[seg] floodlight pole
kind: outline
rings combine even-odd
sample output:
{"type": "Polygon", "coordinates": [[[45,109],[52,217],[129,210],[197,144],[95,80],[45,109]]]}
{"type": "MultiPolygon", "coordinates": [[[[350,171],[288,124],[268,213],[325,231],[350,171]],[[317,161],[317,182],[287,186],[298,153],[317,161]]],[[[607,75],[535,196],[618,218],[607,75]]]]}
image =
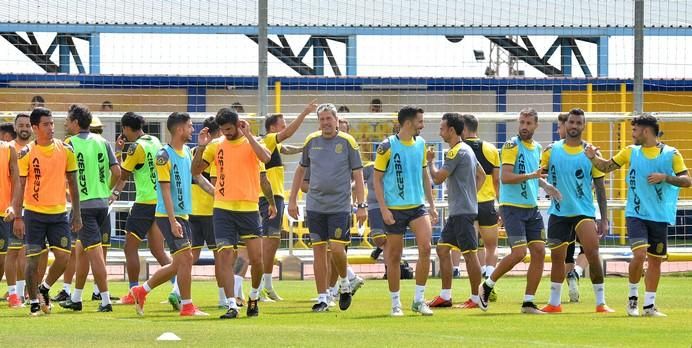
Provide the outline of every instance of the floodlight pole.
{"type": "Polygon", "coordinates": [[[268,108],[268,57],[268,32],[267,28],[268,14],[268,0],[259,0],[258,17],[258,45],[259,49],[258,62],[258,116],[266,116],[268,108]]]}
{"type": "Polygon", "coordinates": [[[633,107],[635,115],[643,112],[643,66],[644,26],[644,0],[635,0],[635,16],[634,39],[634,78],[633,85],[634,103],[633,107]]]}

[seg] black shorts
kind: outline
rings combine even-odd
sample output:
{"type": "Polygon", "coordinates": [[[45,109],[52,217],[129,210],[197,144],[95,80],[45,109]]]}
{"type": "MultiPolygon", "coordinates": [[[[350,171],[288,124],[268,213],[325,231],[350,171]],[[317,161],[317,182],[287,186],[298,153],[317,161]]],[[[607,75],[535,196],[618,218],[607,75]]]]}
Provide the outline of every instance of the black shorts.
{"type": "MultiPolygon", "coordinates": [[[[547,245],[551,250],[572,243],[576,240],[576,229],[582,222],[590,220],[593,221],[593,217],[582,215],[566,217],[551,214],[549,217],[548,226],[548,238],[547,245]]],[[[575,252],[573,248],[572,253],[575,252]]]]}
{"type": "MultiPolygon", "coordinates": [[[[0,217],[0,255],[3,255],[7,253],[10,243],[10,235],[13,235],[12,228],[12,223],[8,222],[2,221],[3,217],[0,217]]],[[[0,270],[1,273],[4,270],[0,270]]]]}
{"type": "Polygon", "coordinates": [[[216,250],[216,242],[213,225],[213,216],[204,216],[190,215],[189,220],[191,232],[191,242],[192,248],[202,248],[206,244],[210,250],[216,250]]]}
{"type": "Polygon", "coordinates": [[[176,221],[181,225],[183,232],[183,237],[175,237],[172,232],[171,225],[167,217],[156,217],[155,220],[164,238],[169,249],[170,254],[174,255],[179,252],[190,248],[190,225],[188,221],[180,217],[176,217],[176,221]]]}
{"type": "Polygon", "coordinates": [[[368,211],[368,223],[370,230],[369,236],[373,239],[386,237],[384,229],[384,224],[381,212],[379,208],[374,208],[369,210],[368,211]]]}
{"type": "Polygon", "coordinates": [[[536,242],[545,243],[545,231],[542,216],[536,207],[528,208],[509,206],[502,206],[501,212],[509,242],[511,248],[522,246],[536,242]]]}
{"type": "Polygon", "coordinates": [[[324,213],[312,211],[307,211],[307,224],[310,235],[310,239],[313,246],[330,242],[335,242],[345,244],[350,244],[350,230],[351,212],[334,213],[324,213]]]}
{"type": "Polygon", "coordinates": [[[8,249],[11,250],[19,250],[23,248],[24,248],[24,241],[22,238],[18,238],[14,235],[13,230],[13,222],[10,222],[8,226],[9,230],[9,242],[8,249]]]}
{"type": "Polygon", "coordinates": [[[476,231],[474,225],[476,218],[476,214],[463,214],[459,215],[450,216],[447,220],[437,245],[444,245],[459,250],[463,253],[476,252],[478,248],[478,240],[476,231]]]}
{"type": "Polygon", "coordinates": [[[146,239],[148,231],[149,231],[155,220],[156,204],[150,204],[134,203],[130,210],[126,223],[125,230],[129,233],[131,233],[141,241],[146,239]]]}
{"type": "Polygon", "coordinates": [[[29,257],[41,254],[46,248],[46,241],[51,249],[64,251],[70,254],[71,238],[70,227],[66,213],[52,214],[46,214],[25,210],[24,212],[25,234],[25,243],[27,247],[26,255],[29,257]]]}
{"type": "Polygon", "coordinates": [[[237,248],[241,240],[257,238],[261,237],[261,231],[260,216],[259,212],[244,212],[232,211],[218,208],[214,208],[213,213],[213,222],[216,246],[219,251],[226,248],[237,248]]]}
{"type": "Polygon", "coordinates": [[[479,227],[483,228],[494,227],[498,225],[498,221],[497,210],[496,212],[494,201],[489,201],[485,202],[478,202],[478,214],[476,220],[478,221],[479,227]]]}
{"type": "Polygon", "coordinates": [[[629,238],[630,244],[632,250],[638,249],[643,247],[647,247],[647,253],[652,256],[661,257],[665,257],[667,254],[667,234],[668,224],[665,222],[659,222],[641,219],[634,217],[626,217],[626,225],[629,238]]]}
{"type": "Polygon", "coordinates": [[[103,240],[106,239],[109,243],[110,239],[110,220],[108,212],[108,208],[91,208],[87,209],[81,209],[81,214],[83,226],[81,230],[78,233],[78,239],[82,245],[82,247],[86,250],[103,245],[103,240]]]}
{"type": "Polygon", "coordinates": [[[274,196],[277,212],[276,216],[272,219],[268,219],[269,215],[269,203],[265,197],[260,197],[259,204],[260,213],[262,220],[262,237],[276,238],[280,239],[284,212],[284,198],[280,196],[274,196]]]}
{"type": "Polygon", "coordinates": [[[423,205],[417,207],[408,209],[398,210],[394,209],[390,209],[391,212],[395,221],[395,223],[391,225],[384,224],[385,233],[389,234],[395,234],[404,235],[407,229],[411,222],[421,217],[428,215],[427,211],[423,205]]]}

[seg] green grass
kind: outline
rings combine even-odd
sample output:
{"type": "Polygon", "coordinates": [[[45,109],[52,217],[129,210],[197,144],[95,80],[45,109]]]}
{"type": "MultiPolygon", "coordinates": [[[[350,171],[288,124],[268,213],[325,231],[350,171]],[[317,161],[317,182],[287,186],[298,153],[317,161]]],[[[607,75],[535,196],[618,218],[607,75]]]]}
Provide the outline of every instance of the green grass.
{"type": "MultiPolygon", "coordinates": [[[[311,313],[310,309],[315,292],[313,281],[284,281],[275,283],[276,288],[286,300],[281,303],[260,304],[260,318],[247,319],[243,310],[241,319],[222,321],[217,318],[223,311],[216,309],[217,291],[213,282],[194,282],[193,296],[197,304],[212,315],[205,318],[179,318],[168,305],[158,304],[167,297],[168,284],[156,290],[149,296],[144,317],[138,317],[132,307],[116,306],[113,313],[96,313],[97,302],[87,302],[83,313],[73,313],[55,307],[52,315],[35,318],[28,317],[28,308],[18,310],[0,309],[0,342],[20,347],[39,344],[43,346],[91,347],[168,345],[183,346],[249,346],[272,347],[299,346],[397,347],[497,346],[507,347],[540,346],[601,347],[605,346],[652,347],[690,347],[692,340],[692,279],[688,277],[663,277],[656,305],[670,317],[664,318],[627,318],[624,307],[627,293],[627,279],[611,277],[606,280],[607,301],[618,312],[611,315],[594,314],[593,294],[589,280],[581,280],[582,303],[576,304],[563,304],[563,315],[530,316],[519,314],[524,285],[524,278],[504,278],[497,285],[499,298],[485,314],[479,310],[437,309],[433,317],[421,317],[413,314],[409,307],[413,292],[413,281],[404,281],[402,295],[406,317],[393,319],[388,316],[390,303],[385,280],[368,280],[355,297],[352,307],[345,313],[335,309],[327,313],[311,313]],[[182,338],[181,342],[155,342],[158,335],[170,331],[182,338]]],[[[467,299],[469,288],[467,279],[455,280],[454,297],[457,303],[467,299]]],[[[547,301],[549,280],[544,278],[538,293],[538,301],[541,305],[547,301]]],[[[426,294],[429,299],[436,295],[440,287],[440,279],[431,279],[426,294]]],[[[124,294],[126,283],[111,283],[112,293],[124,294]]],[[[565,287],[562,300],[567,300],[565,287]]]]}

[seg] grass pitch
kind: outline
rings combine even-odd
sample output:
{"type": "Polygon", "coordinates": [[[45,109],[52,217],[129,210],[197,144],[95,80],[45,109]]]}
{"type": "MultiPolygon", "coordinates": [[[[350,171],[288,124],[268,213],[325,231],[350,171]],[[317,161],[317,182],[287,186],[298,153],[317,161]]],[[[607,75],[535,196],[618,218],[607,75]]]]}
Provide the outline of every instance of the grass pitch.
{"type": "MultiPolygon", "coordinates": [[[[0,307],[0,342],[17,347],[38,345],[50,347],[179,346],[213,347],[220,346],[294,347],[333,346],[358,347],[452,347],[466,346],[537,347],[557,346],[584,347],[623,346],[632,347],[691,347],[692,338],[692,276],[663,277],[658,293],[657,306],[669,316],[665,318],[628,318],[625,312],[627,278],[608,277],[606,281],[607,302],[618,312],[609,315],[596,314],[590,281],[581,279],[582,303],[563,305],[564,314],[533,316],[519,314],[525,279],[512,277],[503,279],[497,284],[498,302],[491,303],[488,313],[479,310],[437,309],[433,317],[420,317],[410,310],[414,282],[405,280],[402,285],[402,297],[406,316],[402,318],[389,318],[390,303],[386,282],[382,280],[368,280],[355,296],[352,307],[344,313],[335,308],[326,313],[312,313],[310,309],[315,292],[313,281],[275,281],[276,290],[287,300],[279,303],[260,303],[260,317],[247,319],[243,310],[241,319],[223,321],[216,318],[224,312],[216,308],[217,294],[215,283],[210,281],[193,283],[193,297],[196,304],[209,313],[209,317],[179,318],[169,305],[158,303],[165,300],[170,286],[165,285],[155,290],[148,298],[144,317],[138,317],[131,306],[114,306],[114,313],[96,313],[97,302],[85,301],[84,312],[72,312],[56,307],[51,315],[34,318],[28,316],[29,309],[11,310],[0,307]],[[157,342],[156,338],[165,332],[173,332],[182,339],[176,342],[157,342]]],[[[468,280],[455,280],[453,297],[456,304],[466,300],[469,293],[468,280]]],[[[539,306],[547,302],[549,279],[544,278],[537,294],[539,306]]],[[[430,279],[426,295],[430,299],[440,290],[440,279],[430,279]]],[[[126,283],[110,283],[112,293],[120,295],[126,292],[126,283]]],[[[567,301],[567,288],[563,286],[563,302],[567,301]]],[[[85,298],[90,298],[88,284],[85,298]]],[[[57,293],[60,283],[51,293],[57,293]]]]}

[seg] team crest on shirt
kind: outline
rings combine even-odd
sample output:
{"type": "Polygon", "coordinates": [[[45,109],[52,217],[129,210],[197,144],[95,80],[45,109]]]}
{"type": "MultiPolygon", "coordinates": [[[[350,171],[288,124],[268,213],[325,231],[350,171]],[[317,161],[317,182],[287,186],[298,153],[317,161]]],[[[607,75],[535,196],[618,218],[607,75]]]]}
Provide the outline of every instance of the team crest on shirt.
{"type": "Polygon", "coordinates": [[[517,144],[516,143],[512,141],[508,141],[503,145],[503,149],[511,149],[517,146],[517,144]]]}
{"type": "Polygon", "coordinates": [[[336,144],[335,148],[335,152],[338,154],[342,153],[343,151],[343,144],[339,143],[340,144],[336,144]]]}
{"type": "Polygon", "coordinates": [[[133,144],[128,147],[127,156],[134,155],[135,151],[137,147],[137,144],[133,144]]]}
{"type": "Polygon", "coordinates": [[[167,151],[163,149],[161,149],[158,153],[156,157],[156,164],[159,165],[165,165],[169,160],[169,155],[167,151]]]}
{"type": "Polygon", "coordinates": [[[659,254],[663,253],[664,247],[665,247],[664,243],[657,243],[656,248],[656,252],[659,254]]]}
{"type": "Polygon", "coordinates": [[[24,146],[21,150],[18,155],[19,160],[20,159],[26,156],[30,151],[30,150],[28,146],[24,146]]]}
{"type": "Polygon", "coordinates": [[[67,248],[68,244],[68,238],[66,237],[62,237],[60,240],[60,244],[62,248],[67,248]]]}
{"type": "Polygon", "coordinates": [[[337,239],[341,238],[342,233],[342,229],[340,228],[336,228],[334,234],[337,239]]]}
{"type": "Polygon", "coordinates": [[[107,242],[109,237],[109,233],[103,233],[102,236],[102,242],[106,243],[107,242]]]}

